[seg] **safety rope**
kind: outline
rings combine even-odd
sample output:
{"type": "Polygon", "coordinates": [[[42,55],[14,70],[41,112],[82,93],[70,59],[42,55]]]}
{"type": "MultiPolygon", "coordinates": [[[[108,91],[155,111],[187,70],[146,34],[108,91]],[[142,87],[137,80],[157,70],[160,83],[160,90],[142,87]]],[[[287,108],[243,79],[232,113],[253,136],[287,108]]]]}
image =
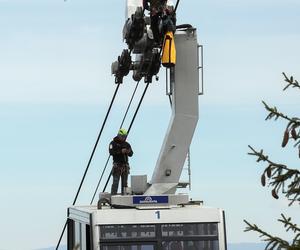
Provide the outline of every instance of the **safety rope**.
{"type": "MultiPolygon", "coordinates": [[[[119,128],[121,129],[124,123],[127,116],[128,112],[130,108],[135,95],[140,82],[139,80],[136,85],[130,100],[125,113],[123,119],[119,128]]],[[[101,174],[101,176],[96,187],[95,191],[91,200],[90,205],[93,203],[95,197],[97,192],[98,192],[99,186],[102,180],[104,174],[106,170],[108,164],[111,157],[110,155],[109,155],[106,162],[103,170],[101,174]]]]}
{"type": "MultiPolygon", "coordinates": [[[[98,144],[104,128],[108,118],[110,112],[116,96],[120,86],[120,84],[118,84],[116,88],[111,101],[105,117],[101,128],[97,138],[93,149],[90,157],[86,168],[84,174],[82,178],[78,189],[76,195],[72,204],[73,206],[75,205],[80,192],[84,181],[89,168],[94,155],[98,144]]],[[[56,250],[58,250],[67,225],[67,219],[66,221],[56,247],[56,250]]]]}
{"type": "MultiPolygon", "coordinates": [[[[128,129],[128,134],[129,134],[133,124],[136,118],[137,114],[139,110],[145,95],[149,86],[149,84],[148,82],[144,90],[137,107],[133,117],[131,121],[130,125],[128,129]]],[[[102,192],[105,192],[106,189],[111,177],[112,173],[112,171],[111,171],[107,180],[104,187],[102,192]]]]}

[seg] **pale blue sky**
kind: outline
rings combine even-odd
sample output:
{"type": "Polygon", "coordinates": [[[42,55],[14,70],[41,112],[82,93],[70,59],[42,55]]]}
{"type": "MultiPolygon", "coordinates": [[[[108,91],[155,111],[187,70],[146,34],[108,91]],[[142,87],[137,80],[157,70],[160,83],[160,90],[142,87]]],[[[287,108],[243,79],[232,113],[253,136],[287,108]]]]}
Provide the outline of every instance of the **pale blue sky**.
{"type": "MultiPolygon", "coordinates": [[[[110,65],[125,46],[122,42],[121,35],[124,19],[124,0],[70,0],[66,2],[55,0],[0,0],[0,143],[1,151],[0,164],[1,168],[0,181],[0,249],[12,250],[33,249],[55,245],[65,219],[67,206],[72,202],[114,89],[113,79],[110,74],[110,65]]],[[[275,161],[286,160],[296,167],[297,159],[292,148],[281,151],[280,144],[284,123],[264,122],[265,112],[261,104],[262,99],[279,106],[291,116],[297,111],[299,95],[295,90],[282,93],[283,84],[281,72],[285,71],[300,79],[299,59],[300,29],[300,2],[296,0],[239,1],[235,0],[181,0],[178,16],[178,23],[190,23],[198,28],[199,42],[205,46],[205,94],[200,100],[200,117],[192,148],[193,189],[190,197],[203,200],[206,205],[225,208],[227,216],[228,242],[254,242],[259,240],[255,234],[243,233],[243,218],[269,227],[275,234],[281,234],[281,228],[275,220],[284,210],[296,218],[299,208],[287,208],[285,200],[275,201],[270,196],[270,190],[260,187],[260,173],[262,166],[257,165],[254,159],[248,156],[247,144],[268,150],[275,161]]],[[[170,115],[168,100],[164,95],[163,73],[161,82],[151,85],[129,139],[136,153],[131,162],[133,174],[152,173],[170,115]]],[[[79,205],[89,202],[107,156],[107,145],[117,129],[134,85],[129,77],[122,86],[79,199],[79,205]]]]}

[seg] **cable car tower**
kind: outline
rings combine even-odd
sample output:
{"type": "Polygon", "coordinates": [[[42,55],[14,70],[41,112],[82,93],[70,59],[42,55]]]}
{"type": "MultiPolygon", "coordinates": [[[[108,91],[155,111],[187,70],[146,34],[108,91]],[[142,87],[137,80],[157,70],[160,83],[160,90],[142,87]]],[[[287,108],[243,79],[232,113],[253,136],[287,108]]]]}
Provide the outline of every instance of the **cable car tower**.
{"type": "Polygon", "coordinates": [[[191,201],[188,195],[176,193],[177,188],[181,185],[179,181],[198,120],[199,74],[200,53],[197,38],[197,30],[191,25],[176,25],[176,12],[179,0],[175,7],[171,0],[126,0],[126,17],[123,32],[123,37],[128,47],[122,53],[112,65],[112,72],[118,89],[124,77],[133,71],[133,80],[138,83],[144,79],[146,85],[144,95],[148,87],[161,68],[161,64],[167,68],[169,79],[167,85],[172,111],[172,115],[154,170],[152,177],[148,183],[147,176],[131,176],[131,186],[125,195],[112,195],[106,192],[100,193],[98,205],[76,206],[77,193],[73,206],[69,207],[67,221],[68,250],[78,249],[85,250],[227,250],[224,210],[217,208],[205,207],[202,202],[191,201]]]}

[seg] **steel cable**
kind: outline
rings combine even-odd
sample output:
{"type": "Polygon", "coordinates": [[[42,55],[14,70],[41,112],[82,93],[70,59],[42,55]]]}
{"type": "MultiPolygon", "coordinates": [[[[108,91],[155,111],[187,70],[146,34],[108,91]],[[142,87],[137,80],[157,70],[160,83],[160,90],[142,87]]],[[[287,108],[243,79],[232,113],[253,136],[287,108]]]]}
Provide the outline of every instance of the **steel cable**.
{"type": "Polygon", "coordinates": [[[177,1],[174,12],[176,13],[178,7],[180,2],[180,0],[177,0],[177,1]]]}
{"type": "MultiPolygon", "coordinates": [[[[90,206],[93,203],[94,199],[99,188],[99,186],[103,178],[103,176],[106,170],[108,164],[111,157],[110,155],[109,155],[106,162],[103,170],[101,174],[101,176],[99,180],[94,193],[92,199],[90,203],[90,206]]],[[[119,128],[121,129],[124,123],[130,108],[135,95],[140,81],[138,81],[132,95],[128,105],[125,113],[123,119],[119,128]]]]}
{"type": "MultiPolygon", "coordinates": [[[[84,181],[89,168],[94,155],[107,120],[117,93],[120,86],[119,82],[115,90],[114,94],[107,112],[105,118],[98,136],[91,155],[89,159],[88,163],[78,189],[76,195],[72,204],[73,206],[75,205],[82,187],[84,181]]],[[[128,130],[128,135],[130,131],[135,120],[140,107],[148,88],[149,84],[148,82],[143,93],[133,117],[129,127],[128,130]]],[[[105,167],[101,175],[100,180],[98,184],[95,192],[92,199],[91,203],[91,205],[93,201],[96,193],[98,189],[104,173],[109,161],[110,157],[111,156],[109,156],[105,165],[105,167]]],[[[56,250],[58,250],[67,225],[67,219],[66,221],[63,228],[63,229],[56,247],[56,250]]],[[[127,109],[121,125],[121,128],[123,124],[127,115],[129,109],[133,98],[134,94],[127,109]]],[[[107,186],[110,179],[112,173],[110,171],[110,174],[106,183],[104,187],[103,191],[104,193],[107,186]]],[[[178,6],[180,2],[180,0],[178,0],[175,7],[175,13],[177,10],[178,6]]],[[[137,88],[139,82],[138,81],[136,88],[137,88]]],[[[135,88],[134,95],[135,93],[136,89],[135,88]]]]}
{"type": "MultiPolygon", "coordinates": [[[[133,124],[136,118],[138,112],[140,108],[142,102],[149,86],[149,84],[148,82],[144,90],[137,107],[135,112],[128,129],[128,134],[129,134],[133,124]]],[[[112,171],[111,171],[107,180],[104,187],[102,192],[105,192],[107,186],[111,177],[112,173],[112,171]]]]}
{"type": "MultiPolygon", "coordinates": [[[[108,118],[110,112],[116,96],[120,86],[120,84],[118,84],[116,88],[111,101],[105,117],[103,122],[99,133],[97,138],[92,152],[90,157],[86,168],[84,174],[82,178],[78,189],[76,195],[72,204],[74,206],[76,202],[78,197],[84,181],[89,168],[94,155],[98,144],[104,128],[108,118]]],[[[63,228],[63,229],[56,247],[56,250],[58,250],[67,225],[67,219],[66,221],[63,228]]]]}

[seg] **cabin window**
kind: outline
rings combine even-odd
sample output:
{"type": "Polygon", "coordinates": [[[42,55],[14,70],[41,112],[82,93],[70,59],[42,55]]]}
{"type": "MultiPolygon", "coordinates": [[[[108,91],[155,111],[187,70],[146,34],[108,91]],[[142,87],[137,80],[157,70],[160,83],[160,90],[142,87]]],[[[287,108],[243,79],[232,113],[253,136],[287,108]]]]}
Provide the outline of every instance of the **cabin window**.
{"type": "Polygon", "coordinates": [[[90,225],[86,225],[86,249],[89,250],[91,249],[91,236],[90,225]]]}
{"type": "Polygon", "coordinates": [[[90,238],[91,240],[90,230],[90,226],[83,223],[81,223],[77,221],[69,220],[68,223],[68,250],[78,249],[83,250],[91,250],[91,243],[90,238]]]}
{"type": "Polygon", "coordinates": [[[105,226],[101,226],[100,233],[102,239],[118,239],[122,238],[122,239],[143,238],[156,238],[155,225],[107,225],[105,226]]]}
{"type": "Polygon", "coordinates": [[[99,227],[100,237],[100,249],[103,250],[219,250],[218,229],[218,223],[172,223],[168,224],[144,225],[103,225],[99,227]]]}
{"type": "Polygon", "coordinates": [[[187,241],[183,241],[178,240],[180,241],[163,241],[162,244],[162,250],[218,250],[219,248],[219,244],[217,240],[210,240],[196,241],[198,240],[191,241],[193,240],[187,241]]]}
{"type": "Polygon", "coordinates": [[[81,244],[81,225],[80,223],[75,221],[74,226],[74,247],[80,246],[81,244]]]}
{"type": "Polygon", "coordinates": [[[204,223],[198,224],[200,223],[196,224],[165,224],[161,225],[162,236],[164,237],[181,236],[218,236],[218,232],[217,223],[204,223]]]}
{"type": "Polygon", "coordinates": [[[81,224],[81,248],[79,249],[83,250],[87,250],[87,246],[86,248],[87,244],[86,231],[86,226],[85,224],[81,224]]]}
{"type": "Polygon", "coordinates": [[[101,250],[154,250],[156,249],[154,245],[146,244],[134,244],[130,245],[130,244],[125,245],[121,244],[123,245],[103,245],[105,246],[101,247],[101,250]]]}

